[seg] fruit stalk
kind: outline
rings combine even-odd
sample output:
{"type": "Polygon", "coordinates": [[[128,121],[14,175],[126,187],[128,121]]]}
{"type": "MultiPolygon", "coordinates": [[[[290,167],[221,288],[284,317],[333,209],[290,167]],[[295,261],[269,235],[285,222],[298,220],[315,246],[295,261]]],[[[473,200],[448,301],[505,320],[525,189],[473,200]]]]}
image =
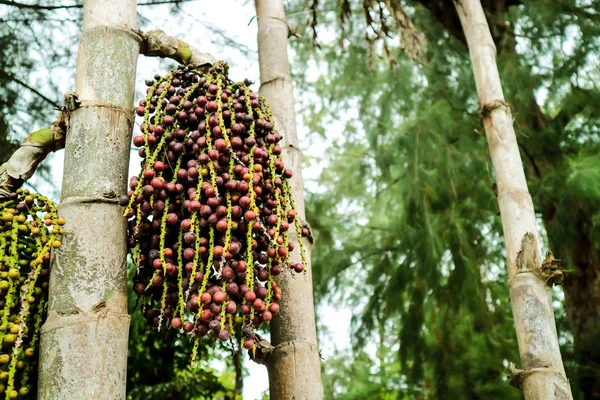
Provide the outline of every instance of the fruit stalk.
{"type": "Polygon", "coordinates": [[[184,65],[194,65],[199,67],[212,65],[217,61],[214,57],[208,53],[204,53],[198,49],[176,38],[167,34],[161,30],[153,30],[146,32],[138,32],[143,39],[142,47],[140,51],[142,55],[152,57],[170,58],[184,65]]]}
{"type": "Polygon", "coordinates": [[[64,142],[66,130],[64,112],[60,112],[58,120],[49,127],[43,128],[28,135],[17,150],[12,154],[8,161],[0,165],[0,200],[7,198],[9,194],[20,188],[22,184],[32,176],[40,163],[45,159],[47,155],[60,149],[64,148],[64,142]]]}

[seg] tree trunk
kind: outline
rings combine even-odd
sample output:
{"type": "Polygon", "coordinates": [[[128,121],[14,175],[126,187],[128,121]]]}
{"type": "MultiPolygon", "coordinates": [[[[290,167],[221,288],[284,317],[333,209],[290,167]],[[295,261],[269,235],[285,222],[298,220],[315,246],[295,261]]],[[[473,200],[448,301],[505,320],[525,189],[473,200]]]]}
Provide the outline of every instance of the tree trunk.
{"type": "Polygon", "coordinates": [[[574,336],[575,352],[578,365],[577,374],[578,385],[586,400],[600,399],[600,311],[599,307],[600,301],[600,258],[589,242],[585,241],[572,250],[576,254],[572,255],[573,264],[564,282],[565,300],[565,305],[574,336]]]}
{"type": "Polygon", "coordinates": [[[243,399],[243,369],[242,346],[242,341],[238,339],[238,349],[234,352],[233,356],[233,360],[235,376],[234,400],[243,399]]]}
{"type": "Polygon", "coordinates": [[[481,4],[479,0],[455,0],[456,9],[468,44],[479,98],[481,114],[485,129],[498,186],[498,197],[506,245],[509,282],[508,282],[521,359],[524,370],[518,372],[512,381],[521,387],[527,400],[572,399],[570,387],[565,374],[559,349],[550,292],[541,270],[541,258],[538,247],[536,219],[531,198],[527,186],[512,121],[512,115],[504,99],[496,62],[496,49],[481,4]]]}
{"type": "Polygon", "coordinates": [[[134,85],[140,38],[133,31],[136,27],[136,2],[132,0],[84,0],[83,32],[80,40],[77,64],[76,89],[82,105],[72,112],[66,141],[63,183],[59,215],[68,221],[62,247],[53,254],[48,317],[42,329],[40,362],[39,399],[125,399],[128,328],[126,281],[126,221],[117,202],[126,189],[130,142],[133,122],[134,85]]]}
{"type": "MultiPolygon", "coordinates": [[[[270,395],[271,400],[296,399],[322,399],[322,388],[319,351],[317,343],[312,284],[312,272],[310,266],[310,243],[305,241],[308,268],[306,275],[293,275],[288,268],[277,278],[283,292],[280,314],[274,318],[271,324],[271,340],[276,349],[267,361],[269,377],[270,395]]],[[[296,121],[293,92],[287,50],[288,29],[282,0],[255,0],[256,11],[258,22],[258,46],[261,84],[260,91],[269,102],[276,122],[275,126],[281,133],[285,142],[283,156],[285,165],[293,171],[294,175],[291,181],[292,195],[299,218],[304,222],[305,216],[301,172],[301,153],[296,132],[296,121]]],[[[295,230],[291,228],[290,235],[296,245],[292,258],[299,261],[298,240],[295,230]]]]}
{"type": "MultiPolygon", "coordinates": [[[[592,208],[583,206],[572,209],[556,209],[556,203],[549,201],[546,207],[546,212],[542,212],[544,223],[547,229],[549,241],[552,249],[562,249],[557,252],[562,261],[562,266],[568,269],[563,284],[565,295],[565,307],[572,331],[575,345],[574,350],[577,363],[577,385],[584,395],[584,399],[600,399],[600,255],[592,240],[593,234],[591,227],[592,221],[590,216],[592,208]],[[573,243],[566,245],[562,239],[567,231],[573,236],[573,243]],[[560,219],[560,213],[566,214],[560,219]]],[[[572,204],[587,204],[582,199],[574,200],[572,204]]]]}

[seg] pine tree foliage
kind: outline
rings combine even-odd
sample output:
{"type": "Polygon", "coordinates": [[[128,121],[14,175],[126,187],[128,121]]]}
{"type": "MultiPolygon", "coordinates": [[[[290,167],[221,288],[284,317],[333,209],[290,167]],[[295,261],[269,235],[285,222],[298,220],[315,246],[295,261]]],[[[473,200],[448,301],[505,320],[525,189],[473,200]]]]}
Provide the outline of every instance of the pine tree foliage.
{"type": "MultiPolygon", "coordinates": [[[[467,50],[459,33],[452,29],[452,4],[443,16],[431,1],[404,2],[416,27],[427,37],[428,46],[422,64],[416,64],[405,57],[394,34],[377,36],[377,30],[364,21],[367,3],[375,21],[392,17],[378,12],[380,1],[321,1],[312,13],[318,16],[316,50],[308,39],[312,32],[301,32],[295,44],[297,85],[311,94],[301,107],[303,119],[313,134],[322,136],[331,143],[319,182],[327,190],[312,194],[308,205],[316,242],[314,253],[316,295],[326,302],[337,298],[326,294],[338,291],[345,294],[337,297],[363,310],[356,321],[354,338],[361,349],[377,329],[376,310],[382,308],[385,320],[397,321],[401,372],[413,386],[425,388],[432,384],[431,399],[443,393],[448,398],[507,398],[520,395],[503,381],[506,361],[518,361],[505,282],[502,234],[487,146],[478,117],[477,102],[467,50]],[[346,10],[344,23],[332,10],[346,10]],[[365,40],[365,35],[376,36],[376,40],[365,40]]],[[[600,168],[598,125],[598,6],[584,1],[549,2],[545,1],[525,1],[518,5],[484,2],[497,48],[501,78],[516,119],[516,127],[534,203],[547,230],[551,250],[574,275],[581,272],[581,263],[574,259],[584,240],[590,253],[588,270],[598,267],[598,234],[598,175],[600,168]]],[[[594,377],[599,378],[598,344],[581,340],[574,328],[577,358],[572,362],[565,342],[567,366],[579,365],[577,383],[585,393],[594,377]]],[[[300,9],[310,2],[295,1],[288,14],[304,18],[300,9]]],[[[569,291],[567,286],[567,313],[571,324],[578,319],[569,307],[569,291]]],[[[586,282],[600,290],[599,279],[586,282]]]]}
{"type": "MultiPolygon", "coordinates": [[[[21,8],[2,4],[0,11],[0,81],[0,163],[7,161],[22,139],[31,132],[51,124],[56,116],[55,108],[61,105],[62,97],[55,84],[61,80],[47,77],[62,77],[65,71],[70,69],[74,70],[75,59],[68,44],[76,41],[75,35],[79,28],[69,21],[80,19],[80,11],[72,10],[68,13],[58,11],[47,11],[21,8]],[[57,42],[54,33],[60,31],[66,40],[57,42]]],[[[43,163],[39,170],[44,178],[48,178],[49,168],[43,163]]],[[[51,4],[60,4],[56,0],[51,4]]]]}

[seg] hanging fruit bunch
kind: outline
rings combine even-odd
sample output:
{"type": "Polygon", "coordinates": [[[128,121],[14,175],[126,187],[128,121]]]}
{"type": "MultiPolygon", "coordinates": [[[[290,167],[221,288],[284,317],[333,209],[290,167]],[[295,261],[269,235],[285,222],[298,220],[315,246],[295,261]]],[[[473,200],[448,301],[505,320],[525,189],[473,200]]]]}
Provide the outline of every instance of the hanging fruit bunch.
{"type": "Polygon", "coordinates": [[[48,285],[51,249],[60,247],[59,235],[64,234],[64,220],[58,217],[54,204],[43,196],[31,193],[27,190],[19,189],[7,197],[0,205],[0,341],[3,345],[0,349],[0,393],[4,393],[6,399],[14,399],[26,395],[33,390],[37,382],[38,345],[41,326],[44,319],[47,306],[48,285]]]}
{"type": "Polygon", "coordinates": [[[182,65],[165,76],[157,76],[147,82],[147,98],[139,103],[135,113],[142,118],[141,133],[132,140],[143,160],[141,175],[130,180],[130,192],[121,201],[128,219],[129,248],[138,270],[133,280],[133,291],[144,298],[144,313],[150,324],[157,328],[168,327],[193,335],[196,340],[194,354],[200,337],[208,336],[228,341],[237,328],[241,329],[244,347],[249,350],[255,346],[254,328],[270,321],[279,310],[281,290],[272,279],[286,268],[301,274],[306,267],[303,243],[299,242],[302,263],[291,263],[290,253],[295,249],[287,231],[291,225],[300,237],[309,233],[300,226],[295,212],[289,183],[292,173],[282,162],[281,135],[274,129],[272,115],[264,98],[248,88],[249,81],[234,83],[227,78],[227,63],[217,63],[206,73],[182,65]]]}

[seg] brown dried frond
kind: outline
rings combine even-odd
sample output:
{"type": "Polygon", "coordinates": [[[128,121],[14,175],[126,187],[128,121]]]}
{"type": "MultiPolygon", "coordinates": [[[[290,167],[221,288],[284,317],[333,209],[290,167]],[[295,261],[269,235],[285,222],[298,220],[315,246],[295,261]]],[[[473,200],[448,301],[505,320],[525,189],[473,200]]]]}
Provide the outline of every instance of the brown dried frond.
{"type": "Polygon", "coordinates": [[[317,31],[316,29],[318,21],[318,11],[319,1],[317,0],[312,0],[310,10],[310,18],[309,25],[312,31],[312,38],[313,46],[320,48],[320,47],[317,41],[317,31]]]}
{"type": "Polygon", "coordinates": [[[410,18],[405,11],[400,0],[385,0],[386,5],[396,24],[400,38],[400,44],[402,49],[409,58],[422,64],[424,60],[422,59],[426,45],[426,40],[423,34],[419,32],[410,18]]]}
{"type": "MultiPolygon", "coordinates": [[[[369,47],[375,46],[377,42],[381,41],[384,54],[392,66],[396,63],[389,45],[386,40],[393,37],[392,33],[394,25],[399,36],[400,47],[409,58],[419,63],[424,63],[423,56],[426,45],[425,35],[418,31],[414,24],[404,9],[401,0],[385,0],[381,1],[371,0],[361,0],[359,3],[367,28],[364,36],[369,47]]],[[[344,50],[344,41],[347,31],[352,25],[352,4],[350,0],[337,0],[337,17],[341,30],[341,35],[338,41],[340,48],[344,50]]],[[[319,9],[319,0],[311,0],[309,14],[309,26],[312,31],[312,42],[315,47],[320,48],[317,39],[317,30],[319,9]]],[[[374,49],[368,48],[370,63],[374,62],[374,49]]]]}
{"type": "Polygon", "coordinates": [[[341,35],[339,39],[339,45],[342,50],[344,50],[344,41],[346,34],[346,24],[348,24],[351,28],[352,24],[351,13],[351,8],[349,0],[338,0],[338,7],[339,11],[337,17],[340,22],[341,31],[341,35]]]}

